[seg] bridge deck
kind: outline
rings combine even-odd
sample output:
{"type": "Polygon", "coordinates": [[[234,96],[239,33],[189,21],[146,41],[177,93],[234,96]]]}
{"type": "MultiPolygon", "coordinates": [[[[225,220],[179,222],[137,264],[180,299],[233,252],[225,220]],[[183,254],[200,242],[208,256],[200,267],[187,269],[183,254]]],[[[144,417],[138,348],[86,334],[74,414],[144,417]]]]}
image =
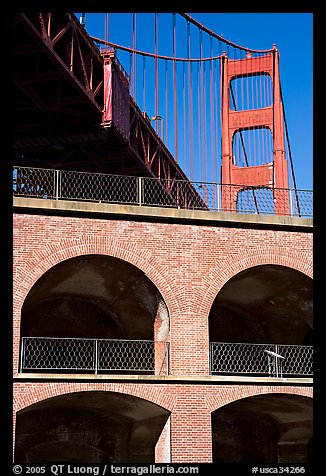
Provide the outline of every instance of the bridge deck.
{"type": "MultiPolygon", "coordinates": [[[[128,138],[124,137],[115,122],[103,121],[105,86],[104,61],[101,53],[72,13],[16,13],[14,23],[13,59],[14,79],[14,159],[17,165],[24,165],[112,173],[123,175],[138,175],[186,180],[187,178],[146,118],[129,94],[129,84],[127,90],[129,105],[125,112],[126,116],[125,121],[129,125],[128,138]]],[[[121,69],[111,54],[112,67],[116,73],[121,69]]]]}

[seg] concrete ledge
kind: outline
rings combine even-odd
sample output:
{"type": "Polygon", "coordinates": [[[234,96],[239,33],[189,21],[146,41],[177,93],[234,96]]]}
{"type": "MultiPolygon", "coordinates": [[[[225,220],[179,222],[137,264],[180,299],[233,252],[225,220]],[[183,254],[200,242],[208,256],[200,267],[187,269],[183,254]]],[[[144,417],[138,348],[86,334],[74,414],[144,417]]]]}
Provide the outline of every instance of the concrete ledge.
{"type": "Polygon", "coordinates": [[[15,381],[24,380],[45,380],[43,381],[52,380],[68,381],[73,380],[112,381],[120,380],[133,382],[146,381],[159,384],[166,383],[176,383],[180,384],[185,383],[210,383],[214,384],[218,383],[223,384],[231,383],[248,384],[286,384],[290,385],[297,384],[313,386],[313,378],[287,378],[265,377],[239,376],[229,375],[231,376],[203,375],[191,375],[187,376],[171,375],[160,376],[156,375],[138,375],[131,374],[121,375],[108,374],[104,375],[86,374],[69,374],[53,373],[49,374],[43,373],[15,373],[13,376],[15,381]]]}
{"type": "Polygon", "coordinates": [[[159,219],[190,220],[194,222],[198,221],[210,223],[226,223],[236,225],[246,224],[247,225],[265,225],[284,227],[303,228],[312,229],[313,225],[313,219],[288,216],[282,216],[250,214],[243,214],[231,212],[214,212],[202,210],[190,210],[149,206],[143,206],[80,201],[59,200],[19,197],[13,197],[13,207],[18,208],[40,210],[46,212],[60,212],[76,214],[77,213],[115,215],[124,215],[128,217],[159,219]]]}

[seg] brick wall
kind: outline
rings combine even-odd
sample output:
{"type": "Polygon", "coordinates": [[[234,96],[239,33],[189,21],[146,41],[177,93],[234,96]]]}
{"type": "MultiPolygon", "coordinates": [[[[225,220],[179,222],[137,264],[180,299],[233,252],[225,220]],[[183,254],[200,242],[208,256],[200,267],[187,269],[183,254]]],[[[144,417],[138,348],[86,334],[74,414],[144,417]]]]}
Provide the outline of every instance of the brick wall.
{"type": "MultiPolygon", "coordinates": [[[[239,272],[256,265],[271,264],[287,266],[312,277],[312,234],[295,231],[280,231],[269,229],[235,228],[189,224],[161,223],[93,218],[14,214],[14,372],[19,369],[20,314],[22,306],[29,291],[38,279],[53,266],[69,258],[89,254],[101,254],[120,258],[138,267],[151,279],[161,293],[169,312],[171,337],[170,344],[171,352],[170,371],[171,375],[194,376],[209,374],[209,353],[208,316],[215,297],[226,282],[239,272]]],[[[293,386],[220,385],[215,384],[121,383],[47,382],[16,382],[14,390],[14,424],[16,412],[32,404],[47,398],[71,392],[97,390],[115,391],[137,396],[153,402],[171,411],[170,428],[170,444],[166,429],[162,434],[156,450],[158,461],[166,460],[167,448],[171,443],[172,462],[210,462],[212,457],[211,412],[224,405],[238,399],[263,393],[285,393],[312,396],[312,388],[293,386]]]]}
{"type": "Polygon", "coordinates": [[[241,271],[256,265],[275,264],[288,266],[312,277],[312,235],[307,233],[283,231],[157,223],[65,217],[16,214],[14,220],[14,369],[18,369],[20,315],[22,306],[28,292],[38,279],[53,266],[66,259],[85,254],[102,254],[120,258],[136,266],[146,273],[160,291],[169,311],[171,330],[171,373],[186,375],[207,374],[209,369],[208,354],[208,315],[213,302],[220,289],[230,278],[241,271]]]}
{"type": "MultiPolygon", "coordinates": [[[[132,395],[156,403],[171,412],[171,462],[212,462],[212,457],[211,413],[218,408],[239,399],[261,394],[280,393],[312,397],[312,388],[308,387],[260,385],[239,385],[165,384],[96,382],[91,383],[77,382],[16,382],[14,386],[14,422],[17,411],[48,398],[73,392],[90,391],[109,391],[132,395]]],[[[156,451],[157,462],[165,462],[166,452],[163,447],[166,442],[162,433],[161,448],[156,451]]]]}

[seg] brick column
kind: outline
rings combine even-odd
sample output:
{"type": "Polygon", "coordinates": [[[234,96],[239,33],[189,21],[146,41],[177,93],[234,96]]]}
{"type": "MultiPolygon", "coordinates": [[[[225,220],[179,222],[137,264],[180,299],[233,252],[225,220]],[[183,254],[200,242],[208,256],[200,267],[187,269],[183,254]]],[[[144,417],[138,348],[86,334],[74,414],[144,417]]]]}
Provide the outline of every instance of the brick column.
{"type": "Polygon", "coordinates": [[[204,316],[195,313],[190,311],[182,310],[181,314],[176,317],[172,316],[171,321],[171,339],[170,350],[171,374],[180,376],[209,375],[209,346],[208,319],[204,316]]]}
{"type": "Polygon", "coordinates": [[[155,449],[155,463],[171,463],[171,440],[170,436],[171,428],[171,422],[170,417],[166,423],[158,440],[155,449]]]}
{"type": "Polygon", "coordinates": [[[171,415],[171,463],[212,463],[212,443],[211,420],[211,414],[206,407],[206,403],[202,394],[194,395],[188,398],[184,388],[182,393],[178,398],[178,402],[171,415]]]}

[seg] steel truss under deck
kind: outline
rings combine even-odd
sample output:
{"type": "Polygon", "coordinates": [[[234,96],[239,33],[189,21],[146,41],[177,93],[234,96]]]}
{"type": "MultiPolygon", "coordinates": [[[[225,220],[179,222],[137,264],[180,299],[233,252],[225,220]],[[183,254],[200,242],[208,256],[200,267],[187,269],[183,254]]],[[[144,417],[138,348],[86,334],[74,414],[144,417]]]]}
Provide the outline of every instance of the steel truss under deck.
{"type": "MultiPolygon", "coordinates": [[[[130,95],[128,78],[124,77],[129,105],[126,111],[126,120],[128,124],[128,133],[123,135],[114,122],[103,120],[105,109],[105,62],[109,61],[121,80],[123,70],[116,59],[113,51],[101,53],[73,13],[16,13],[14,20],[14,159],[17,165],[109,173],[124,175],[155,177],[163,180],[171,186],[175,180],[187,180],[186,176],[153,128],[146,113],[141,111],[130,95]]],[[[196,193],[189,184],[191,193],[196,193]]]]}

